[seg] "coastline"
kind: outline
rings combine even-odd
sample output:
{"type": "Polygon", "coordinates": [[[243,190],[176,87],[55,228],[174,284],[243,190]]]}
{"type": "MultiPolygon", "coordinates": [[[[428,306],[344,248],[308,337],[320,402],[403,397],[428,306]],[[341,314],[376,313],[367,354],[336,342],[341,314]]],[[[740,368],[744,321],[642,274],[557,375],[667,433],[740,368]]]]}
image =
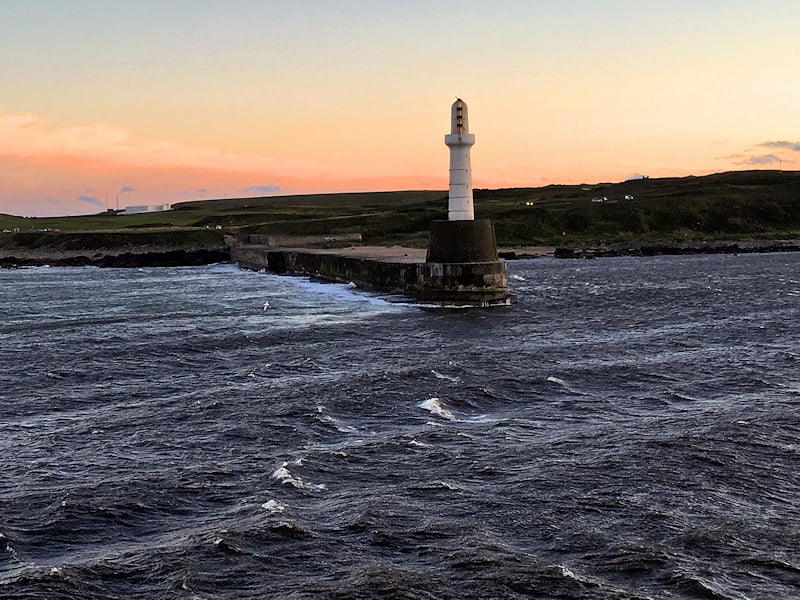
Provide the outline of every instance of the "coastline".
{"type": "MultiPolygon", "coordinates": [[[[0,268],[43,266],[95,266],[105,268],[125,268],[193,266],[231,261],[231,249],[228,245],[186,247],[142,245],[134,246],[69,250],[53,248],[24,248],[0,249],[0,268]]],[[[588,259],[606,257],[678,255],[723,253],[727,254],[800,251],[800,240],[749,240],[745,241],[724,241],[634,244],[623,243],[591,246],[522,246],[502,247],[498,249],[499,258],[509,261],[547,257],[563,259],[588,259]]],[[[425,261],[427,249],[398,246],[350,246],[341,248],[278,248],[274,249],[302,251],[306,253],[336,255],[386,262],[416,263],[425,261]]]]}
{"type": "Polygon", "coordinates": [[[69,250],[52,248],[38,249],[15,248],[11,249],[0,249],[0,268],[11,268],[41,266],[65,267],[76,266],[94,266],[106,268],[124,268],[194,266],[230,261],[230,249],[224,245],[210,247],[142,246],[111,248],[69,250]]]}
{"type": "Polygon", "coordinates": [[[766,240],[720,241],[665,243],[631,244],[624,243],[584,247],[556,247],[553,256],[557,258],[590,258],[634,256],[644,257],[666,255],[719,254],[733,254],[779,252],[793,252],[800,251],[800,240],[766,240]]]}

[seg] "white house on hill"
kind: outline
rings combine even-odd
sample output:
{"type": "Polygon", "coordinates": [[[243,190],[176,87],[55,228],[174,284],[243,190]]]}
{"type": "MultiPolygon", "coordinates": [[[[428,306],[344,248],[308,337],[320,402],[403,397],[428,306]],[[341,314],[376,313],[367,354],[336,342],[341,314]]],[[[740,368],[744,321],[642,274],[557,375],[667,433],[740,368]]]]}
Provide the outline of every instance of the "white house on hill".
{"type": "Polygon", "coordinates": [[[172,209],[170,204],[156,204],[154,205],[145,205],[127,206],[123,212],[123,214],[127,215],[143,213],[168,211],[172,209]]]}

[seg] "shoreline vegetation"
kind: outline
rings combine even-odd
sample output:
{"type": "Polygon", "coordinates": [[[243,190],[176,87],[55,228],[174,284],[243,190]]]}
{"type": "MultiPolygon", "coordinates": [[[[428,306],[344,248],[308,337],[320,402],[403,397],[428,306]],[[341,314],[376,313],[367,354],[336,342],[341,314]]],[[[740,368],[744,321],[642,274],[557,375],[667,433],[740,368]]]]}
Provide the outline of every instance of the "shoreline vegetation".
{"type": "MultiPolygon", "coordinates": [[[[410,191],[402,192],[351,193],[197,201],[175,204],[170,211],[126,215],[111,211],[97,215],[32,219],[0,214],[0,266],[77,266],[124,267],[197,265],[229,261],[231,244],[251,242],[275,248],[301,248],[389,260],[423,260],[431,220],[447,218],[447,191],[410,191]]],[[[489,190],[475,189],[476,218],[490,218],[495,227],[500,256],[507,260],[545,256],[576,258],[678,254],[800,251],[800,171],[764,171],[727,172],[700,177],[640,179],[623,182],[489,190]]]]}

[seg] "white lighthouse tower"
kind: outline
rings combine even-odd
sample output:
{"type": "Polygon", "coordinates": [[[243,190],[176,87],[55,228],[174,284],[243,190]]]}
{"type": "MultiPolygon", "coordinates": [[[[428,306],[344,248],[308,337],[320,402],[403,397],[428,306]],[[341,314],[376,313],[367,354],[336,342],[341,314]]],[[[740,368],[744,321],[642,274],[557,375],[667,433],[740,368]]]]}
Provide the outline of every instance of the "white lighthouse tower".
{"type": "Polygon", "coordinates": [[[448,220],[432,220],[426,259],[419,273],[419,296],[422,300],[440,302],[447,305],[470,306],[488,306],[511,303],[516,299],[508,293],[506,263],[498,259],[494,227],[489,219],[475,219],[471,175],[470,149],[475,142],[475,136],[469,132],[467,104],[458,97],[451,107],[451,130],[444,140],[450,151],[449,191],[448,200],[448,220]]]}
{"type": "Polygon", "coordinates": [[[471,176],[470,148],[475,142],[475,135],[469,133],[468,120],[468,111],[466,103],[459,98],[451,106],[451,132],[445,136],[445,144],[450,148],[448,221],[457,221],[474,220],[473,194],[471,176]]]}

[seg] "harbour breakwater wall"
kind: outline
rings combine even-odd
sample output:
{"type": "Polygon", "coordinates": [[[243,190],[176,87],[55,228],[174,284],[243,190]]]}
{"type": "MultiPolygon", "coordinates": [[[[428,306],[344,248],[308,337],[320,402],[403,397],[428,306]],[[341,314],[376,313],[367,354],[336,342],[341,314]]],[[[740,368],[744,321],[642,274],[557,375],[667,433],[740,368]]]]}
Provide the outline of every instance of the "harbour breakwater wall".
{"type": "Polygon", "coordinates": [[[234,244],[232,248],[232,260],[240,266],[251,270],[304,275],[342,283],[353,283],[365,290],[404,295],[426,302],[441,302],[453,304],[488,305],[506,300],[508,295],[505,262],[449,263],[432,263],[395,259],[379,259],[351,256],[332,251],[317,251],[298,249],[272,249],[268,247],[234,244]]]}

